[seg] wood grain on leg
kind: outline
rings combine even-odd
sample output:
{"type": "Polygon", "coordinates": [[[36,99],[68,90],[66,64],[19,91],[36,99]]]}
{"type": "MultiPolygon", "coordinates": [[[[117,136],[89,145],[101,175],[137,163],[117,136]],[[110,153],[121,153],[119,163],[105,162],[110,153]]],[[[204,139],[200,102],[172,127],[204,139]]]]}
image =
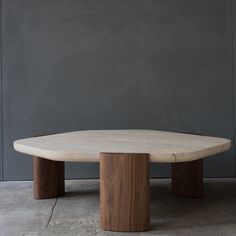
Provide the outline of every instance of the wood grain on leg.
{"type": "Polygon", "coordinates": [[[100,212],[101,228],[110,231],[132,232],[147,231],[150,227],[150,204],[149,181],[149,154],[114,153],[100,153],[100,212]]]}
{"type": "Polygon", "coordinates": [[[64,162],[54,161],[41,158],[37,157],[33,157],[33,164],[34,186],[34,198],[37,199],[42,199],[53,198],[58,197],[64,194],[65,190],[64,173],[64,162]]]}
{"type": "Polygon", "coordinates": [[[172,163],[172,184],[171,189],[173,194],[184,197],[193,198],[199,198],[203,197],[203,161],[204,160],[200,159],[199,160],[188,162],[186,162],[172,163]]]}

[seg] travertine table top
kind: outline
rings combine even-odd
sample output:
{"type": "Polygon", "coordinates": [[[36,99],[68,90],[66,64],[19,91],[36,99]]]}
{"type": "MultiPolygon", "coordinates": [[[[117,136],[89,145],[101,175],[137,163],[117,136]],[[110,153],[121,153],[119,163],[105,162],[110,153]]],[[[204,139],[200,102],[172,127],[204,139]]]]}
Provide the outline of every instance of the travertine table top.
{"type": "Polygon", "coordinates": [[[231,142],[229,139],[187,134],[150,130],[90,130],[86,131],[81,131],[57,134],[18,140],[14,142],[14,147],[16,151],[34,156],[42,157],[47,159],[61,161],[84,162],[98,162],[99,158],[100,152],[119,153],[149,153],[151,162],[179,162],[192,161],[226,151],[230,148],[231,142]]]}

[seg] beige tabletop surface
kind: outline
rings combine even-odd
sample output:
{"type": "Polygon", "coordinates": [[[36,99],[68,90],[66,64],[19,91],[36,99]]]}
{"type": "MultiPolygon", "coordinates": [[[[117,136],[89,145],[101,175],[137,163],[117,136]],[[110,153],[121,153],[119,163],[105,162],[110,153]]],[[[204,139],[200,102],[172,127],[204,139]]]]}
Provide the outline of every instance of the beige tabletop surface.
{"type": "Polygon", "coordinates": [[[14,143],[14,147],[16,151],[33,156],[37,156],[52,160],[78,162],[99,162],[99,157],[101,152],[118,153],[149,153],[151,162],[184,162],[196,160],[202,158],[226,151],[230,148],[231,142],[229,139],[187,134],[152,130],[89,130],[85,131],[80,131],[43,136],[17,140],[14,143]]]}

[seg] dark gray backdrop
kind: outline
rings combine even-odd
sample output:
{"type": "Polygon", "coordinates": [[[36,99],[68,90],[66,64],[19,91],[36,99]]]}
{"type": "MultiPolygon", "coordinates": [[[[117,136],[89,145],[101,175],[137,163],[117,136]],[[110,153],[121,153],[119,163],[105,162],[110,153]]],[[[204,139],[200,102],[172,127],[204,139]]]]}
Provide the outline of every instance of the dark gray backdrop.
{"type": "MultiPolygon", "coordinates": [[[[1,102],[2,106],[0,120],[3,136],[0,143],[4,147],[0,157],[0,175],[2,180],[14,180],[31,179],[32,175],[31,158],[17,153],[12,148],[12,140],[42,134],[87,129],[141,128],[198,133],[229,138],[234,142],[235,130],[234,62],[233,51],[235,22],[232,11],[236,12],[236,7],[232,0],[71,0],[1,0],[2,36],[2,73],[1,102]]],[[[234,145],[228,153],[205,160],[205,176],[216,177],[235,177],[234,145]]],[[[66,176],[72,178],[98,177],[98,164],[77,164],[71,163],[66,166],[66,176]]],[[[169,175],[169,165],[152,165],[152,176],[164,177],[169,175]]]]}

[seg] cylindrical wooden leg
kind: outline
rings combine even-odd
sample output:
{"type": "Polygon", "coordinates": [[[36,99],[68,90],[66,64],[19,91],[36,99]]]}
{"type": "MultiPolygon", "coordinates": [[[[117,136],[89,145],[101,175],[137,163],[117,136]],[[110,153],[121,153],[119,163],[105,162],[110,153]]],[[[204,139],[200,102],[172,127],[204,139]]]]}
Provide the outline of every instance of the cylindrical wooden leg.
{"type": "Polygon", "coordinates": [[[200,159],[199,160],[188,162],[172,163],[172,184],[171,189],[173,194],[184,197],[193,198],[199,198],[203,197],[203,161],[204,160],[200,159]]]}
{"type": "Polygon", "coordinates": [[[54,161],[41,158],[37,157],[33,157],[33,164],[34,186],[34,198],[37,199],[42,199],[53,198],[58,197],[64,194],[65,190],[64,171],[64,162],[54,161]]]}
{"type": "Polygon", "coordinates": [[[100,212],[101,228],[109,231],[134,232],[147,231],[150,227],[150,204],[149,181],[149,154],[114,153],[100,153],[100,212]]]}

